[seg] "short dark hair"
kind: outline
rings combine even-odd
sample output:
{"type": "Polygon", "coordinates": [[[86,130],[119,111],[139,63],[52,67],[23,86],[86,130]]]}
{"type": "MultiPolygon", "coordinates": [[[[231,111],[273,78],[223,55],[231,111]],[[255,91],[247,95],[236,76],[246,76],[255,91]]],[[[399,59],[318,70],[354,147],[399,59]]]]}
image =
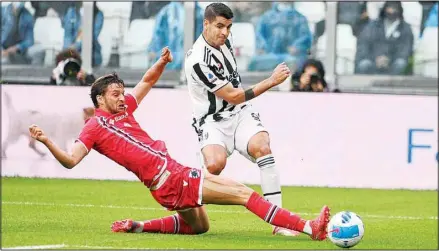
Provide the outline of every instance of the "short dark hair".
{"type": "Polygon", "coordinates": [[[77,50],[70,48],[66,48],[68,49],[63,50],[56,55],[55,61],[55,65],[58,65],[58,63],[65,60],[69,58],[73,58],[77,60],[81,66],[82,62],[82,59],[80,54],[77,50]]]}
{"type": "Polygon", "coordinates": [[[224,18],[228,19],[232,19],[234,16],[232,10],[226,5],[222,3],[210,3],[206,8],[204,14],[204,19],[206,19],[210,22],[212,22],[218,16],[224,17],[224,18]]]}
{"type": "Polygon", "coordinates": [[[117,84],[122,86],[124,87],[125,85],[123,80],[114,72],[113,73],[105,75],[95,80],[91,87],[91,91],[90,95],[93,103],[96,108],[98,108],[97,96],[99,95],[103,96],[106,92],[109,85],[113,84],[117,84]]]}

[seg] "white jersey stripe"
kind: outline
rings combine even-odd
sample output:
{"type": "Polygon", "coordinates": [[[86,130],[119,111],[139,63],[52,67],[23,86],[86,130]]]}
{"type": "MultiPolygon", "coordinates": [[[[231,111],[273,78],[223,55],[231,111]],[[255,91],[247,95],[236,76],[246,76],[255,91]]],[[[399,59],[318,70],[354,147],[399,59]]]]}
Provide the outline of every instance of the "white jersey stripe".
{"type": "Polygon", "coordinates": [[[231,111],[238,112],[246,103],[235,106],[222,99],[214,94],[219,89],[230,83],[236,88],[242,88],[241,81],[238,71],[232,45],[228,39],[219,49],[213,47],[208,44],[201,34],[186,55],[185,62],[185,71],[189,92],[193,105],[193,116],[199,125],[206,121],[218,121],[232,115],[231,111]]]}

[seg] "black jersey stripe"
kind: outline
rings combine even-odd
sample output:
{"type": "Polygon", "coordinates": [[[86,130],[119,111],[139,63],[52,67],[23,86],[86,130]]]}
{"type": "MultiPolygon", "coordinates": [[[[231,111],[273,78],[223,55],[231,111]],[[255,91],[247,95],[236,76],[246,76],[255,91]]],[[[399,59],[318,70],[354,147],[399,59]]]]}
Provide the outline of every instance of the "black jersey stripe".
{"type": "Polygon", "coordinates": [[[215,85],[210,82],[202,71],[199,63],[198,63],[193,66],[194,71],[198,77],[207,87],[211,89],[215,88],[215,85]]]}

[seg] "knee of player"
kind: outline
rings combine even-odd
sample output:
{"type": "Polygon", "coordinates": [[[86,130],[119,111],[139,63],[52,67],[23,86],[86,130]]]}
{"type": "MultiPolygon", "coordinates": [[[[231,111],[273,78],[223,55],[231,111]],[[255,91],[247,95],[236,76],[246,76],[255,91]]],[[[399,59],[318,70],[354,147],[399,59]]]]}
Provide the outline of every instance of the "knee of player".
{"type": "Polygon", "coordinates": [[[226,159],[221,159],[217,158],[219,159],[208,160],[206,164],[206,167],[209,172],[209,173],[217,175],[219,175],[225,167],[226,163],[226,159]]]}
{"type": "Polygon", "coordinates": [[[262,144],[255,146],[249,149],[250,150],[250,154],[256,159],[260,158],[261,157],[271,154],[271,149],[268,143],[262,143],[262,144]]]}
{"type": "Polygon", "coordinates": [[[198,227],[196,228],[198,229],[195,229],[196,234],[203,234],[209,231],[210,227],[209,223],[204,223],[206,224],[203,224],[198,227]]]}
{"type": "Polygon", "coordinates": [[[262,144],[259,151],[261,155],[261,156],[265,156],[271,154],[271,152],[272,154],[271,149],[268,143],[263,143],[265,144],[262,144]]]}

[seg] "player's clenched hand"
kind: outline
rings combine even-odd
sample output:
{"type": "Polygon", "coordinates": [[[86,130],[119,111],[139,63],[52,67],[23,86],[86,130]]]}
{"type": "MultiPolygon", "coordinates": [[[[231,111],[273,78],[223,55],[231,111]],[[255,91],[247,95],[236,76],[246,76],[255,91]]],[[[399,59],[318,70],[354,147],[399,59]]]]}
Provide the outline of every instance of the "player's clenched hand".
{"type": "Polygon", "coordinates": [[[274,70],[270,78],[273,82],[274,86],[278,85],[282,83],[289,77],[291,73],[288,67],[284,61],[283,63],[279,64],[274,70]]]}
{"type": "Polygon", "coordinates": [[[164,47],[162,50],[161,55],[161,59],[162,59],[166,62],[168,62],[166,63],[172,62],[173,58],[172,54],[169,48],[168,47],[164,47]]]}
{"type": "Polygon", "coordinates": [[[47,142],[48,138],[47,137],[44,133],[41,128],[40,128],[36,125],[32,125],[29,127],[30,135],[31,137],[43,143],[47,142]]]}

